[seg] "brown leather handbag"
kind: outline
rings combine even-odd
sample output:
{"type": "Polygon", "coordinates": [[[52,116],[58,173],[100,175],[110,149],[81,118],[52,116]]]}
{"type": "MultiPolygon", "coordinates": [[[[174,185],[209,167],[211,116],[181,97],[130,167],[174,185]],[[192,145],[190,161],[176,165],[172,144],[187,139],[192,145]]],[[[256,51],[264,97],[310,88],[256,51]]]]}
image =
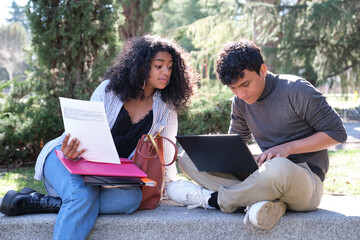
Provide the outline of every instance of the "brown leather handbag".
{"type": "Polygon", "coordinates": [[[149,178],[157,182],[157,185],[154,187],[142,187],[142,200],[139,209],[152,209],[156,208],[161,198],[162,193],[164,188],[165,180],[165,166],[168,166],[174,163],[177,158],[177,148],[174,142],[167,138],[160,135],[160,133],[158,133],[153,136],[148,134],[144,134],[138,142],[133,159],[135,164],[147,174],[149,178]],[[163,139],[168,141],[174,146],[175,150],[173,161],[169,164],[165,164],[164,159],[164,154],[163,139]]]}

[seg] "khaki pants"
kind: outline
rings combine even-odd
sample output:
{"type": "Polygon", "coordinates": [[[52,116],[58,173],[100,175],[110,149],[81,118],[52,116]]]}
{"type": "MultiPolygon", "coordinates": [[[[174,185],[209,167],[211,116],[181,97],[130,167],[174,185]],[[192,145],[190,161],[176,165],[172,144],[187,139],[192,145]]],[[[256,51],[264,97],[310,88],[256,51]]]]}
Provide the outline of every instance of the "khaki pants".
{"type": "Polygon", "coordinates": [[[227,213],[231,213],[235,211],[240,207],[244,207],[249,206],[259,201],[280,199],[286,203],[288,209],[296,211],[308,211],[315,210],[320,203],[323,192],[323,184],[318,176],[311,171],[306,163],[300,163],[296,164],[285,158],[279,157],[274,158],[266,162],[256,171],[243,181],[238,180],[233,174],[223,174],[199,172],[196,167],[184,151],[182,155],[178,157],[181,170],[197,183],[202,186],[212,191],[218,191],[218,203],[222,211],[227,213]]]}

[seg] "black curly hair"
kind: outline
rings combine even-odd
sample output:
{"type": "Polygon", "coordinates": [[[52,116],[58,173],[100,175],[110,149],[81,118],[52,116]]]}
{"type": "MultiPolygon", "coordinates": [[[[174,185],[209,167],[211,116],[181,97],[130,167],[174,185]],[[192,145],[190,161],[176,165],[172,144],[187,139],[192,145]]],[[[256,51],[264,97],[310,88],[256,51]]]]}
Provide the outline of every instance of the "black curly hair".
{"type": "Polygon", "coordinates": [[[235,42],[231,42],[225,45],[219,55],[216,62],[216,71],[218,79],[225,85],[229,85],[233,84],[237,82],[239,78],[243,78],[244,74],[243,71],[245,70],[254,71],[260,75],[260,69],[262,64],[264,63],[260,48],[255,44],[248,40],[240,40],[235,42]]]}
{"type": "Polygon", "coordinates": [[[106,79],[110,79],[110,83],[107,87],[107,91],[114,91],[123,102],[125,102],[132,98],[135,99],[139,97],[144,98],[144,94],[143,87],[144,83],[149,77],[151,66],[151,62],[156,53],[160,51],[168,52],[172,57],[173,62],[172,69],[172,73],[170,77],[169,83],[165,88],[161,90],[161,97],[164,102],[171,104],[177,109],[184,107],[193,93],[196,81],[198,80],[198,75],[195,71],[189,64],[188,56],[183,48],[182,48],[174,41],[152,35],[144,35],[146,36],[131,38],[124,43],[123,50],[120,54],[114,65],[108,69],[104,76],[106,79]]]}

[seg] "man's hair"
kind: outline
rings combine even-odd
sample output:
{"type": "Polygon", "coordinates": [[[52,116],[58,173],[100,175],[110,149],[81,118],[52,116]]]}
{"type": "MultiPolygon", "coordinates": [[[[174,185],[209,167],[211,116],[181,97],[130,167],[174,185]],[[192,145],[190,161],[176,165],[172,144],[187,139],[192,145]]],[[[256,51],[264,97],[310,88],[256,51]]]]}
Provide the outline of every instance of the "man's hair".
{"type": "Polygon", "coordinates": [[[230,85],[238,81],[239,78],[243,78],[244,74],[244,70],[254,71],[260,75],[260,70],[261,66],[264,62],[261,53],[260,49],[257,45],[250,41],[246,40],[241,40],[234,42],[230,42],[224,46],[217,59],[216,64],[216,71],[218,79],[225,85],[230,85]]]}

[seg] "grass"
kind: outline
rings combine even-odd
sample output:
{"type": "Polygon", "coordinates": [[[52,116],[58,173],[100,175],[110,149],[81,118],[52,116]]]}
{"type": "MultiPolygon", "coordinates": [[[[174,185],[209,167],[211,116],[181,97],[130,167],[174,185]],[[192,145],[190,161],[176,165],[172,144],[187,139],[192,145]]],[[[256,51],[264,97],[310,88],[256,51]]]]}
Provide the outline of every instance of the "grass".
{"type": "Polygon", "coordinates": [[[343,109],[349,108],[353,108],[358,107],[360,103],[360,99],[358,95],[359,94],[325,94],[327,102],[334,108],[343,109]]]}
{"type": "MultiPolygon", "coordinates": [[[[360,195],[360,175],[358,174],[360,171],[360,150],[338,150],[329,152],[330,158],[330,168],[325,181],[324,186],[325,190],[324,191],[325,194],[343,195],[360,195]]],[[[20,190],[24,187],[30,187],[42,193],[46,193],[46,192],[41,181],[38,181],[33,178],[34,174],[34,168],[30,167],[25,168],[20,168],[14,171],[0,174],[0,197],[3,197],[8,190],[20,190]]],[[[184,177],[180,172],[179,177],[184,179],[184,177]]]]}
{"type": "Polygon", "coordinates": [[[339,150],[335,151],[329,151],[330,159],[330,168],[326,177],[324,185],[325,190],[324,192],[329,194],[360,195],[360,174],[359,176],[360,168],[360,150],[339,150]]]}
{"type": "Polygon", "coordinates": [[[33,178],[35,172],[33,167],[26,167],[24,168],[20,168],[10,172],[2,172],[0,175],[0,197],[3,197],[7,191],[11,190],[15,190],[19,191],[24,187],[29,187],[42,193],[46,193],[45,189],[41,181],[38,181],[33,178]]]}

